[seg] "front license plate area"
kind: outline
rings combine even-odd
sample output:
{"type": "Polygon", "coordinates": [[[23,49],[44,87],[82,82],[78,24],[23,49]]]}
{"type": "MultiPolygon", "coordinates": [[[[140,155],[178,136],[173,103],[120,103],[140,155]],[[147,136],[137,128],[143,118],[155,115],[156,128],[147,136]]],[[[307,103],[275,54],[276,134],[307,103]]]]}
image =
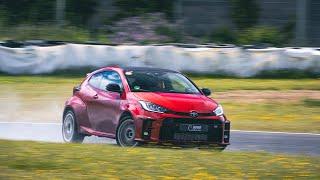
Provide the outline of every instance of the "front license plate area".
{"type": "Polygon", "coordinates": [[[208,125],[202,124],[180,124],[179,129],[182,132],[208,132],[208,125]]]}

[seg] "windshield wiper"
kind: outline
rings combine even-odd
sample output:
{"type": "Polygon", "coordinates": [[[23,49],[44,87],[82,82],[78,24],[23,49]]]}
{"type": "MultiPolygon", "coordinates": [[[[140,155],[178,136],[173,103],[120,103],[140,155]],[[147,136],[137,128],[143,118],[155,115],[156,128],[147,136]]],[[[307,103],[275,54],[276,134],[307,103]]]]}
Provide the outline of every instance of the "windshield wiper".
{"type": "Polygon", "coordinates": [[[135,89],[137,90],[133,89],[132,92],[151,92],[153,91],[142,89],[135,89]]]}
{"type": "Polygon", "coordinates": [[[175,93],[188,94],[197,94],[194,92],[183,92],[170,90],[168,91],[163,91],[161,92],[170,93],[175,93]]]}

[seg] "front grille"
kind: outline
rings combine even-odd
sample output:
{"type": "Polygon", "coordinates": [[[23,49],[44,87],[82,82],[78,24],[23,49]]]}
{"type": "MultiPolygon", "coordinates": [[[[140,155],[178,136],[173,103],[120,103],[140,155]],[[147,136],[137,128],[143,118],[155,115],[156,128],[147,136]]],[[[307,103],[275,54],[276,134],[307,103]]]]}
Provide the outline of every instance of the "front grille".
{"type": "Polygon", "coordinates": [[[162,126],[160,130],[160,140],[165,141],[202,141],[215,143],[219,143],[222,141],[223,131],[223,125],[220,120],[204,119],[198,119],[178,118],[174,119],[172,118],[168,118],[163,121],[162,126]]]}

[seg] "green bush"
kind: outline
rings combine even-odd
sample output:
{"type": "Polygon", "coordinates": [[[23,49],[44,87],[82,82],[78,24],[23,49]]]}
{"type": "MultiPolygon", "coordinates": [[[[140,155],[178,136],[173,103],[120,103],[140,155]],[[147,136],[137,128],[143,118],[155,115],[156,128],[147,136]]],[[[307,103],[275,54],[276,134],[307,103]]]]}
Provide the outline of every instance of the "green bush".
{"type": "Polygon", "coordinates": [[[263,43],[270,44],[277,46],[282,45],[287,41],[284,34],[276,28],[274,27],[261,26],[258,26],[250,28],[240,31],[239,33],[238,42],[238,44],[259,44],[263,43]]]}
{"type": "Polygon", "coordinates": [[[229,28],[225,27],[221,27],[223,28],[218,28],[218,29],[213,31],[209,36],[209,40],[214,42],[217,43],[236,43],[237,39],[237,32],[234,31],[229,28]]]}
{"type": "Polygon", "coordinates": [[[293,37],[293,32],[294,28],[292,24],[293,23],[288,23],[287,25],[282,28],[278,28],[270,26],[255,26],[253,27],[240,30],[235,30],[231,28],[223,27],[219,28],[215,30],[209,35],[207,39],[211,42],[220,43],[230,43],[242,45],[251,44],[268,44],[276,46],[281,46],[287,44],[293,37]]]}
{"type": "Polygon", "coordinates": [[[174,9],[174,1],[176,0],[115,0],[113,4],[121,11],[116,15],[118,19],[119,18],[134,16],[138,16],[145,13],[160,12],[165,13],[168,18],[172,18],[173,17],[174,9]]]}
{"type": "Polygon", "coordinates": [[[182,37],[183,35],[178,31],[173,28],[172,28],[165,26],[160,26],[155,28],[155,33],[159,35],[163,35],[168,37],[170,38],[170,42],[180,42],[182,41],[182,37]]]}
{"type": "Polygon", "coordinates": [[[293,79],[312,78],[320,78],[320,73],[315,72],[310,70],[290,69],[280,69],[276,70],[264,70],[255,75],[256,78],[267,79],[289,79],[287,78],[293,79]]]}
{"type": "Polygon", "coordinates": [[[50,40],[71,41],[89,41],[90,39],[90,35],[88,31],[83,29],[71,26],[60,27],[53,25],[18,25],[20,26],[10,27],[6,27],[2,29],[2,33],[0,35],[0,40],[5,40],[9,39],[20,40],[41,39],[50,40]]]}

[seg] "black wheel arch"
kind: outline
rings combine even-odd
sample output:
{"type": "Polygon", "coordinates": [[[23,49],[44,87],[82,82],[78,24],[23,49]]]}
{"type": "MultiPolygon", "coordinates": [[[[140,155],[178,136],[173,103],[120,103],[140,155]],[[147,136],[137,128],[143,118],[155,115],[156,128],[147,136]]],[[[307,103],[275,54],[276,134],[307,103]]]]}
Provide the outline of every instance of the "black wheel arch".
{"type": "MultiPolygon", "coordinates": [[[[117,136],[118,136],[118,132],[121,126],[121,124],[124,124],[122,123],[128,120],[133,121],[133,122],[135,126],[135,121],[133,116],[131,112],[127,111],[124,111],[121,115],[119,119],[118,124],[116,130],[115,138],[118,145],[120,145],[120,143],[117,136]]],[[[139,145],[139,142],[138,141],[134,141],[137,143],[133,146],[135,146],[139,145]]]]}
{"type": "Polygon", "coordinates": [[[125,117],[129,117],[133,119],[133,117],[131,113],[132,112],[126,111],[124,111],[121,115],[119,119],[118,126],[119,126],[124,119],[125,117]]]}
{"type": "Polygon", "coordinates": [[[117,135],[117,132],[122,122],[128,118],[132,118],[133,120],[133,117],[131,113],[132,112],[126,111],[124,111],[120,116],[118,120],[117,126],[116,127],[116,131],[115,131],[117,135]]]}
{"type": "Polygon", "coordinates": [[[65,116],[68,111],[73,111],[71,112],[75,113],[72,107],[70,106],[66,106],[64,109],[62,118],[64,119],[65,116]]]}

